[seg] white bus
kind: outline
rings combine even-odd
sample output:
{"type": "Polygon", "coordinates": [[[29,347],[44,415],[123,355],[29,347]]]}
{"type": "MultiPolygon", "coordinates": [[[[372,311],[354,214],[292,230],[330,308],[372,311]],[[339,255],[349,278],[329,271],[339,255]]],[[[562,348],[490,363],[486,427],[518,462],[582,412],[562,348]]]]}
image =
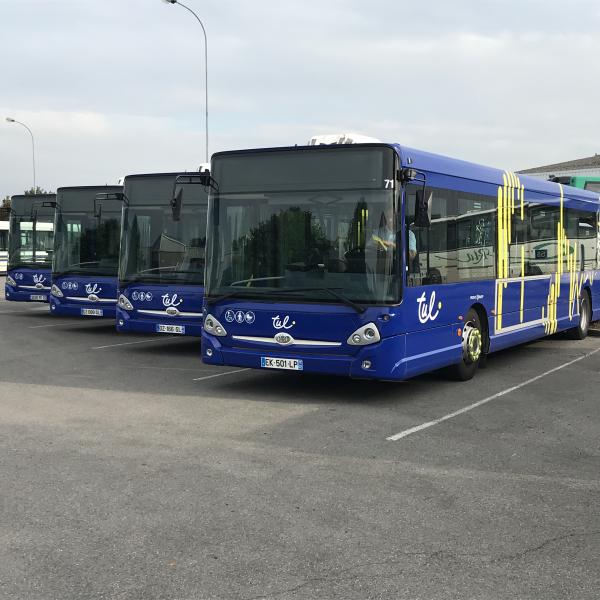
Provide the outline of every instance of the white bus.
{"type": "Polygon", "coordinates": [[[0,274],[5,275],[7,269],[8,247],[8,242],[9,220],[0,220],[0,274]]]}

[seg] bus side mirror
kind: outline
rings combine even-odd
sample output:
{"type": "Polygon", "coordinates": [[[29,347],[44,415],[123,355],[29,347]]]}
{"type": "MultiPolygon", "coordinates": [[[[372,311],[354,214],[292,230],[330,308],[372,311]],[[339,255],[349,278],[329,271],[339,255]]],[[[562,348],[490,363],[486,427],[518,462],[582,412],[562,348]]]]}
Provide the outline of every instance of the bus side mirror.
{"type": "Polygon", "coordinates": [[[416,195],[414,217],[414,225],[418,227],[429,227],[431,223],[432,208],[433,192],[426,189],[420,189],[416,191],[416,195]]]}
{"type": "Polygon", "coordinates": [[[97,197],[95,197],[94,200],[94,217],[98,219],[102,218],[101,217],[102,209],[102,204],[99,202],[97,197]]]}
{"type": "Polygon", "coordinates": [[[175,183],[174,188],[173,197],[171,200],[172,215],[173,221],[178,221],[180,220],[182,200],[183,190],[183,185],[175,183]]]}

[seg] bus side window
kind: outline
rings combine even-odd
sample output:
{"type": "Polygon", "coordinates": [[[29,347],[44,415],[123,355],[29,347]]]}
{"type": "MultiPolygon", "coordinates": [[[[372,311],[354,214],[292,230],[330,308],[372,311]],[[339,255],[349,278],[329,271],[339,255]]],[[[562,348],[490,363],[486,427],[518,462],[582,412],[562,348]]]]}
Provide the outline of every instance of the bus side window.
{"type": "Polygon", "coordinates": [[[517,277],[521,277],[522,274],[527,275],[542,274],[540,273],[531,273],[530,256],[530,247],[528,246],[529,236],[529,207],[528,203],[524,203],[523,214],[523,220],[521,217],[521,211],[519,206],[513,215],[511,225],[511,243],[509,249],[509,277],[513,278],[517,277]]]}
{"type": "Polygon", "coordinates": [[[568,211],[572,225],[573,233],[568,233],[569,239],[573,241],[572,245],[577,244],[577,258],[576,267],[579,271],[583,266],[584,270],[597,268],[597,251],[598,247],[597,226],[597,220],[596,213],[573,209],[569,209],[568,211]]]}
{"type": "Polygon", "coordinates": [[[544,205],[530,206],[529,223],[529,238],[528,251],[529,257],[527,275],[534,275],[551,274],[555,272],[558,252],[557,230],[559,219],[559,208],[544,205]]]}
{"type": "Polygon", "coordinates": [[[414,212],[414,190],[407,191],[405,208],[406,222],[415,236],[417,244],[417,260],[408,266],[409,285],[429,285],[474,280],[491,279],[495,278],[495,247],[496,207],[497,201],[495,197],[454,190],[433,188],[432,219],[430,227],[422,228],[411,225],[414,212]]]}

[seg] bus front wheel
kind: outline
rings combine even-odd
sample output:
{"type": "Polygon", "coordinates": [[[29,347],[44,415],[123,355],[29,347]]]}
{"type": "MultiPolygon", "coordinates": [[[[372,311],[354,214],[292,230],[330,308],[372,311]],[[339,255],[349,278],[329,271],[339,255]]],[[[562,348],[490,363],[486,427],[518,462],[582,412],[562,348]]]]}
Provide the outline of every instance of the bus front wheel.
{"type": "Polygon", "coordinates": [[[462,357],[461,362],[450,367],[450,372],[453,378],[460,381],[466,381],[472,379],[481,362],[484,348],[484,330],[479,313],[472,307],[467,315],[463,329],[462,336],[462,357]]]}

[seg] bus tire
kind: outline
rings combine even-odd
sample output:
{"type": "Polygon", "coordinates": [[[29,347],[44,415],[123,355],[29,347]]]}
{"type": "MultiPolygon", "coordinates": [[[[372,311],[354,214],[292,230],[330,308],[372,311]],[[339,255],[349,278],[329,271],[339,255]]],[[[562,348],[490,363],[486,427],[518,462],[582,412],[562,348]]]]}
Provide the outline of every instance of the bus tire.
{"type": "Polygon", "coordinates": [[[579,314],[580,316],[578,326],[569,330],[568,332],[570,339],[582,340],[586,338],[588,334],[591,317],[591,304],[588,290],[584,290],[581,297],[579,307],[579,314]]]}
{"type": "Polygon", "coordinates": [[[471,308],[468,313],[463,328],[463,349],[461,362],[450,367],[450,374],[453,379],[460,381],[466,381],[472,379],[480,365],[485,345],[484,340],[485,330],[482,323],[481,318],[477,310],[471,308]]]}

